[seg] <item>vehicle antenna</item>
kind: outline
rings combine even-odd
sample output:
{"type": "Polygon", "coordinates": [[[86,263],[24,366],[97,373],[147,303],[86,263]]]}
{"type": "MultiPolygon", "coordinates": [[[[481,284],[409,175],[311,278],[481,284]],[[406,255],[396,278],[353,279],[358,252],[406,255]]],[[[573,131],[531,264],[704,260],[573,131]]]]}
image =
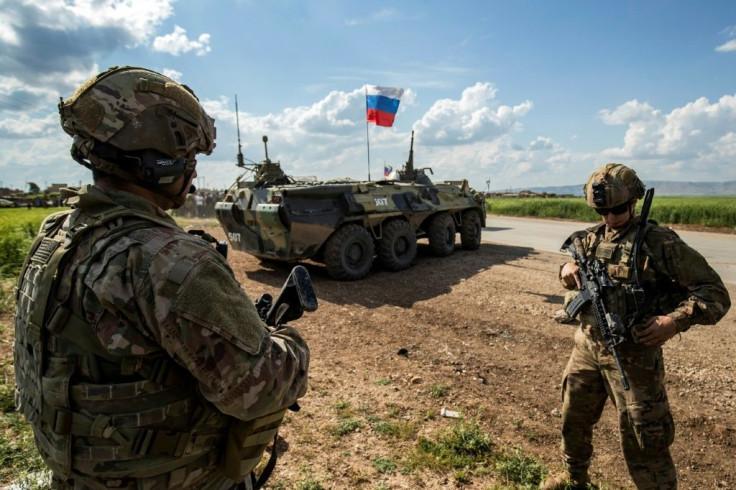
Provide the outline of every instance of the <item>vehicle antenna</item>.
{"type": "Polygon", "coordinates": [[[244,158],[242,152],[239,128],[239,120],[238,109],[237,94],[235,94],[236,119],[237,136],[238,142],[237,167],[243,167],[245,166],[244,162],[244,158]]]}
{"type": "Polygon", "coordinates": [[[416,178],[414,170],[414,152],[413,148],[414,140],[414,132],[412,129],[409,157],[405,165],[405,170],[410,179],[414,179],[416,178]]]}

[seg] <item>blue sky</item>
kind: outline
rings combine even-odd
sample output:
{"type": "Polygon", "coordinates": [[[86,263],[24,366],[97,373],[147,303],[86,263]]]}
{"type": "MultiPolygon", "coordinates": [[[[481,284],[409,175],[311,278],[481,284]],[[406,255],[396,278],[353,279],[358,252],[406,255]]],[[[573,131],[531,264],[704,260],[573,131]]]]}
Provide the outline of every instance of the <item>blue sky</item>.
{"type": "Polygon", "coordinates": [[[0,0],[0,186],[20,188],[33,181],[42,187],[55,183],[89,183],[89,171],[69,159],[70,138],[59,128],[56,104],[82,81],[112,65],[136,65],[164,72],[192,88],[216,122],[218,135],[215,153],[198,159],[199,186],[225,188],[240,172],[234,165],[237,152],[234,95],[238,95],[241,142],[246,159],[259,162],[263,157],[262,135],[269,135],[269,154],[292,176],[368,178],[364,88],[366,83],[405,88],[394,127],[368,127],[372,180],[381,178],[384,164],[399,168],[407,158],[411,130],[415,131],[415,166],[432,168],[434,180],[468,178],[477,189],[506,189],[583,183],[592,169],[614,160],[635,168],[643,180],[736,181],[736,1],[457,1],[406,0],[401,2],[329,0],[278,1],[222,0],[0,0]]]}

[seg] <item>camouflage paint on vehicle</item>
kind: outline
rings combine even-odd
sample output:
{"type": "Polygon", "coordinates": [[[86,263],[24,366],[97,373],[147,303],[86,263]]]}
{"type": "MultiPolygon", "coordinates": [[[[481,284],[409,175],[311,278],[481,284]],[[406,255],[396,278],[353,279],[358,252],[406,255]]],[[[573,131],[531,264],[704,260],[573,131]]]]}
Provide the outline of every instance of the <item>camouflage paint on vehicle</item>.
{"type": "Polygon", "coordinates": [[[350,280],[359,279],[368,273],[375,253],[386,270],[400,270],[409,267],[416,253],[416,239],[427,236],[430,241],[430,248],[438,255],[448,255],[454,248],[456,234],[460,233],[463,248],[473,250],[479,248],[481,228],[487,223],[484,198],[471,189],[465,181],[433,184],[423,169],[413,170],[413,137],[409,159],[396,180],[311,182],[295,180],[284,173],[279,164],[266,159],[262,163],[250,165],[254,180],[238,179],[228,192],[223,202],[216,203],[216,214],[227,235],[232,247],[264,259],[292,262],[308,259],[324,262],[332,278],[350,280]]]}

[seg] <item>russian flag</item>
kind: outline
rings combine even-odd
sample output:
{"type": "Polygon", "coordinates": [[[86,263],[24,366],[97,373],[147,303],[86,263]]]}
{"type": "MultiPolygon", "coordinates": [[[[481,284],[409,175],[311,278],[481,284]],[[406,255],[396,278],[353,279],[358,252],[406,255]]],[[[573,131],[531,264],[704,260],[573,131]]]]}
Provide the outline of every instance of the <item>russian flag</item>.
{"type": "Polygon", "coordinates": [[[401,96],[403,95],[404,89],[399,88],[376,86],[368,86],[366,94],[367,122],[372,122],[379,126],[390,127],[393,125],[394,119],[398,109],[401,96]]]}
{"type": "Polygon", "coordinates": [[[392,166],[388,165],[384,165],[384,176],[386,177],[390,176],[388,175],[393,171],[392,166]]]}

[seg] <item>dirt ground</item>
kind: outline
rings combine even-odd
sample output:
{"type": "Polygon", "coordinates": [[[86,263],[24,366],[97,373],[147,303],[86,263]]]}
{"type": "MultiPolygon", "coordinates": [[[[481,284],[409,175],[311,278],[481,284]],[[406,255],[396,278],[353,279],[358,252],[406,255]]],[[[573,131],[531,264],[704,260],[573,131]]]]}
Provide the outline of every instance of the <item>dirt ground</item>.
{"type": "MultiPolygon", "coordinates": [[[[355,282],[333,282],[320,264],[307,263],[319,300],[319,309],[294,323],[311,347],[310,386],[298,413],[291,414],[280,432],[279,461],[271,481],[271,488],[305,488],[304,481],[319,482],[324,488],[459,489],[451,471],[438,473],[428,470],[401,471],[421,436],[429,438],[459,421],[439,415],[442,408],[459,412],[465,418],[475,420],[491,437],[496,451],[518,448],[543,462],[550,471],[559,470],[560,379],[572,347],[574,326],[554,322],[553,313],[561,308],[563,291],[556,279],[558,265],[565,256],[485,242],[474,252],[458,249],[446,259],[431,256],[425,242],[421,241],[416,261],[412,268],[395,274],[374,269],[366,279],[355,282]],[[409,437],[390,437],[375,431],[375,421],[393,421],[414,431],[409,437]],[[356,431],[337,436],[334,432],[347,413],[361,424],[356,431]],[[395,471],[378,471],[377,457],[395,462],[395,471]]],[[[736,488],[736,372],[733,363],[736,343],[735,309],[716,326],[696,327],[664,346],[667,369],[667,387],[677,426],[677,436],[672,450],[680,478],[680,489],[736,488]]],[[[594,433],[595,452],[591,470],[595,481],[609,488],[633,488],[619,449],[616,416],[610,403],[594,433]]],[[[276,294],[291,267],[262,262],[244,253],[231,251],[229,259],[239,281],[253,300],[263,293],[276,294]]],[[[508,488],[494,473],[472,477],[462,488],[508,488]]],[[[222,230],[212,226],[206,230],[222,240],[222,230]]],[[[730,294],[736,298],[736,285],[729,284],[730,294]]]]}
{"type": "MultiPolygon", "coordinates": [[[[564,291],[555,278],[562,255],[488,243],[471,253],[458,248],[447,258],[432,257],[421,239],[416,263],[406,271],[391,273],[374,269],[366,279],[356,282],[334,282],[321,265],[307,263],[319,300],[319,309],[294,323],[308,340],[312,354],[309,394],[301,401],[302,408],[280,432],[288,443],[272,479],[290,487],[308,472],[327,488],[376,488],[382,481],[386,488],[456,488],[452,473],[379,474],[372,463],[379,456],[401,463],[416,445],[416,439],[404,441],[378,436],[368,423],[359,431],[338,438],[329,431],[339,423],[338,407],[348,404],[361,420],[398,418],[415,424],[419,435],[428,437],[458,421],[439,416],[443,407],[478,421],[483,430],[492,435],[495,449],[521,447],[524,453],[541,459],[552,472],[560,468],[560,379],[573,345],[574,325],[559,324],[552,317],[562,305],[564,291]],[[436,386],[448,386],[447,396],[436,397],[436,386]]],[[[680,476],[680,489],[736,488],[736,374],[733,361],[736,350],[736,315],[733,308],[717,326],[698,326],[665,345],[668,392],[678,428],[672,451],[680,476]]],[[[615,410],[609,403],[594,433],[595,452],[591,468],[595,480],[613,488],[634,488],[619,449],[615,410]]],[[[241,252],[231,252],[229,260],[249,296],[277,292],[290,267],[267,264],[241,252]]],[[[491,475],[472,478],[466,488],[488,488],[505,485],[491,475]]],[[[736,297],[736,285],[728,285],[732,297],[736,297]]]]}

